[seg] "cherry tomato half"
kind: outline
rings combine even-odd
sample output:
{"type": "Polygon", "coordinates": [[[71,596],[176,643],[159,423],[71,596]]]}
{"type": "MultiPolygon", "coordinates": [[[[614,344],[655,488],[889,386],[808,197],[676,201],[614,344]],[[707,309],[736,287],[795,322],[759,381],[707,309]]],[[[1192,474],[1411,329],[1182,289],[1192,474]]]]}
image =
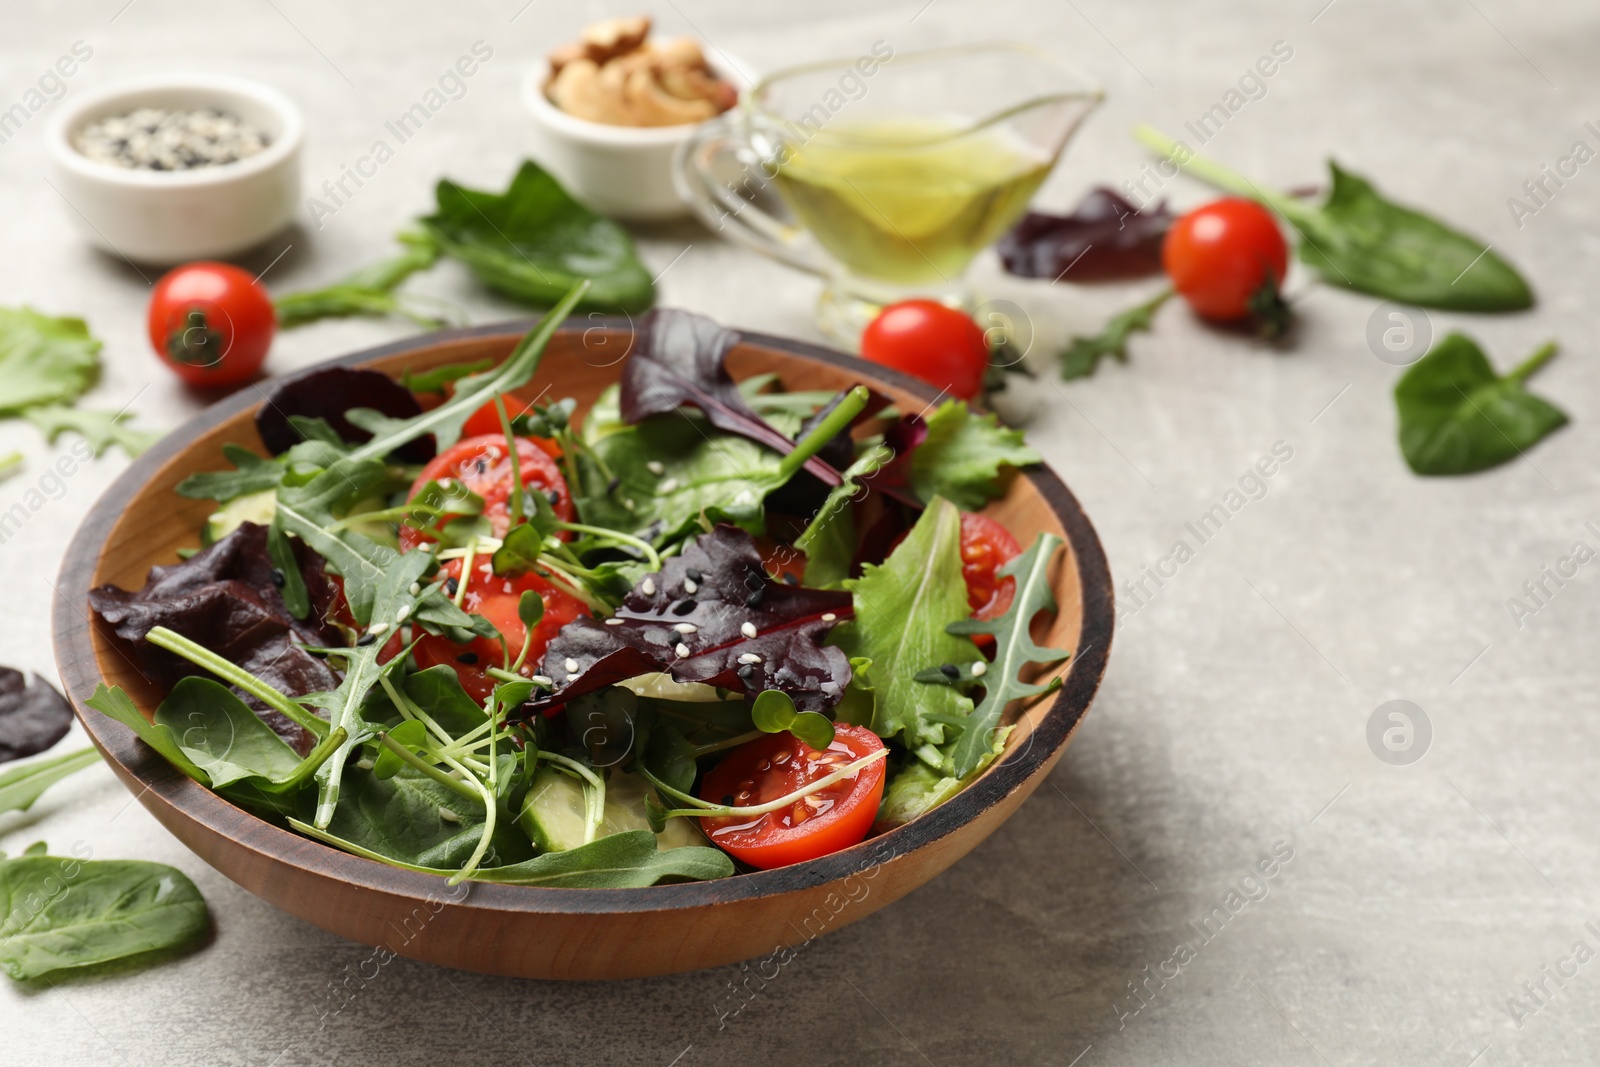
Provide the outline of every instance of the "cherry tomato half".
{"type": "MultiPolygon", "coordinates": [[[[509,531],[512,470],[505,436],[496,434],[465,438],[426,465],[412,487],[408,498],[414,498],[430,482],[459,485],[484,500],[483,516],[488,520],[493,537],[502,537],[509,531]]],[[[572,521],[574,510],[570,492],[554,460],[533,439],[518,438],[518,461],[522,484],[527,490],[544,494],[550,499],[555,514],[564,521],[572,521]]],[[[424,541],[435,540],[433,536],[409,524],[402,524],[399,533],[400,546],[406,551],[424,541]]]]}
{"type": "MultiPolygon", "coordinates": [[[[711,840],[736,858],[761,870],[781,867],[830,854],[862,841],[872,826],[884,790],[885,766],[881,759],[851,776],[804,798],[785,809],[754,818],[704,818],[701,825],[711,840]]],[[[841,724],[836,726],[834,740],[825,753],[814,750],[786,732],[764,736],[733,750],[706,775],[699,795],[707,801],[729,805],[756,806],[778,799],[884,747],[882,741],[867,728],[841,724]]]]}
{"type": "Polygon", "coordinates": [[[1227,197],[1199,208],[1181,217],[1166,234],[1163,247],[1163,265],[1175,288],[1201,317],[1230,322],[1258,313],[1272,326],[1274,314],[1284,306],[1276,293],[1287,271],[1288,247],[1270,211],[1253,201],[1227,197]]]}
{"type": "Polygon", "coordinates": [[[255,377],[265,359],[276,329],[275,309],[266,291],[248,271],[220,262],[196,262],[179,267],[164,275],[154,286],[147,316],[148,335],[157,354],[185,383],[210,389],[241,385],[255,377]]]}
{"type": "MultiPolygon", "coordinates": [[[[491,559],[481,556],[475,561],[471,579],[461,601],[464,611],[486,617],[505,639],[505,650],[497,640],[479,637],[465,645],[458,645],[444,637],[427,633],[420,638],[412,654],[421,669],[444,663],[455,670],[467,694],[481,703],[499,683],[484,672],[486,668],[504,666],[506,649],[514,662],[528,634],[517,613],[523,593],[536,592],[544,603],[544,615],[536,625],[521,672],[525,676],[533,675],[548,643],[565,624],[590,612],[584,603],[532,572],[514,578],[495,576],[491,559]]],[[[440,574],[459,583],[463,560],[451,559],[441,565],[440,574]]]]}
{"type": "Polygon", "coordinates": [[[906,372],[961,399],[972,399],[978,395],[989,360],[989,350],[984,332],[970,317],[960,311],[929,299],[909,300],[885,307],[861,335],[861,354],[864,359],[906,372]]]}
{"type": "Polygon", "coordinates": [[[960,547],[963,575],[967,586],[969,604],[976,619],[994,619],[1009,610],[1015,595],[1015,580],[1010,577],[1000,578],[996,572],[1021,553],[1021,546],[1006,528],[994,520],[978,514],[963,512],[961,516],[960,547]]]}

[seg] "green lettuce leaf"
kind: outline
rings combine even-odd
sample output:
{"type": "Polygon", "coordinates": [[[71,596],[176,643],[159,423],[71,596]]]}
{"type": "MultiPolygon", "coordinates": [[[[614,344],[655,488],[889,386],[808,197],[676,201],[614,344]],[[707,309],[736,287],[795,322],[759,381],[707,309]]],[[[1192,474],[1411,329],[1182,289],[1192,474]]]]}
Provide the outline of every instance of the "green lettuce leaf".
{"type": "Polygon", "coordinates": [[[0,414],[17,414],[27,408],[49,404],[70,404],[94,384],[99,375],[101,342],[92,337],[84,320],[73,317],[49,317],[30,308],[0,308],[0,414]]]}
{"type": "MultiPolygon", "coordinates": [[[[962,777],[951,776],[920,758],[916,758],[892,777],[887,785],[876,819],[877,824],[888,826],[898,825],[908,822],[949,799],[967,787],[1004,751],[1005,741],[1013,727],[1005,727],[995,732],[993,742],[976,767],[962,777]]],[[[942,764],[950,760],[953,743],[937,749],[942,764]]]]}
{"type": "Polygon", "coordinates": [[[1040,462],[1041,456],[1026,444],[1021,431],[1001,426],[994,414],[972,414],[964,401],[950,399],[926,418],[927,437],[912,453],[910,475],[912,490],[924,501],[931,502],[936,496],[945,498],[964,510],[978,510],[1003,491],[1000,475],[1003,467],[1021,467],[1040,462]]]}
{"type": "Polygon", "coordinates": [[[893,451],[878,445],[864,453],[844,472],[842,484],[833,488],[806,528],[794,543],[807,557],[805,576],[807,586],[819,588],[835,588],[848,577],[857,547],[856,530],[851,502],[862,493],[861,479],[882,467],[893,458],[893,451]]]}

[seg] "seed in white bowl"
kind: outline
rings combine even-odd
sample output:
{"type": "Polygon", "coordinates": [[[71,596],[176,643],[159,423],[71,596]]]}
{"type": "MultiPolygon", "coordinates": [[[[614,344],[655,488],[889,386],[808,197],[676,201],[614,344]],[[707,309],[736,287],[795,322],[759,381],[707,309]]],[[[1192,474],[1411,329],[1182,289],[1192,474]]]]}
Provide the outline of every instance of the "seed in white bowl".
{"type": "Polygon", "coordinates": [[[180,171],[223,165],[243,160],[264,150],[271,140],[261,129],[233,114],[213,108],[184,110],[144,107],[125,114],[104,117],[83,127],[73,136],[73,148],[90,160],[129,169],[163,171],[180,171]]]}

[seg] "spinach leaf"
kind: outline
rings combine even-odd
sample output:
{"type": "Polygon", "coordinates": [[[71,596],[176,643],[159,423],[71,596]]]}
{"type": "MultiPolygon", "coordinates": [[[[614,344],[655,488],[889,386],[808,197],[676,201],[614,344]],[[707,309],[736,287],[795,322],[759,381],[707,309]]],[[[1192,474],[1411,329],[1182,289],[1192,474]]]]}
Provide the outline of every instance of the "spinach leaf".
{"type": "Polygon", "coordinates": [[[1235,194],[1260,201],[1287,219],[1301,235],[1300,258],[1330,283],[1393,300],[1422,306],[1469,311],[1508,311],[1525,309],[1533,304],[1531,289],[1517,271],[1482,241],[1454,229],[1426,214],[1385,199],[1366,179],[1329,162],[1332,188],[1322,207],[1314,207],[1278,191],[1268,189],[1201,156],[1145,125],[1134,131],[1140,141],[1204,181],[1235,194]]]}
{"type": "Polygon", "coordinates": [[[146,743],[186,775],[209,788],[212,782],[206,772],[190,759],[169,727],[147,721],[126,692],[119,687],[108,687],[101,681],[85,704],[130,728],[146,743]]]}
{"type": "Polygon", "coordinates": [[[0,811],[26,811],[52,785],[78,771],[99,762],[99,754],[94,748],[88,748],[58,756],[34,761],[0,772],[0,811]]]}
{"type": "Polygon", "coordinates": [[[155,711],[154,726],[166,728],[189,761],[204,772],[212,788],[221,792],[235,783],[246,783],[253,788],[273,793],[291,792],[311,776],[341,739],[330,733],[304,760],[227,687],[207,678],[191,676],[179,681],[155,711]]]}
{"type": "Polygon", "coordinates": [[[909,481],[916,495],[926,503],[942,496],[964,510],[976,510],[1003,493],[1002,467],[1024,467],[1041,461],[1040,455],[1025,443],[1022,431],[1000,426],[995,415],[970,413],[964,401],[950,399],[926,418],[926,436],[911,454],[909,481]]]}
{"type": "Polygon", "coordinates": [[[441,180],[436,187],[437,211],[419,221],[443,253],[464,262],[484,283],[514,300],[535,306],[551,306],[583,278],[592,281],[585,306],[634,312],[650,306],[655,289],[626,231],[616,223],[587,209],[572,199],[554,178],[533,162],[525,161],[503,194],[468,189],[449,180],[441,180]]]}
{"type": "Polygon", "coordinates": [[[1100,334],[1088,337],[1076,336],[1059,354],[1062,378],[1069,380],[1092,375],[1097,369],[1101,359],[1110,356],[1125,364],[1128,359],[1126,348],[1131,332],[1149,330],[1155,312],[1174,294],[1170,287],[1147,301],[1117,314],[1110,319],[1100,334]]]}
{"type": "Polygon", "coordinates": [[[1396,384],[1394,393],[1399,416],[1399,438],[1403,455],[1413,471],[1423,475],[1464,474],[1484,470],[1513,459],[1569,420],[1559,408],[1525,390],[1524,381],[1556,353],[1555,342],[1548,343],[1504,377],[1498,376],[1477,343],[1459,333],[1452,333],[1411,366],[1396,384]]]}
{"type": "Polygon", "coordinates": [[[72,720],[72,709],[63,696],[51,685],[35,674],[30,685],[22,672],[7,667],[0,667],[0,763],[44,752],[53,746],[69,731],[72,720]]]}
{"type": "Polygon", "coordinates": [[[844,582],[853,599],[855,618],[833,630],[830,640],[851,657],[870,658],[877,699],[870,728],[883,739],[901,735],[908,748],[945,741],[945,722],[965,717],[973,707],[970,700],[952,687],[924,685],[913,680],[916,671],[931,664],[974,662],[980,655],[969,639],[947,632],[947,625],[970,615],[960,553],[960,511],[948,501],[935,497],[904,540],[881,565],[866,565],[861,578],[844,582]]]}
{"type": "Polygon", "coordinates": [[[0,861],[0,966],[12,980],[26,980],[63,970],[81,968],[159,950],[185,946],[204,936],[211,925],[205,902],[192,882],[180,871],[161,864],[139,861],[97,861],[36,855],[0,861]]]}
{"type": "MultiPolygon", "coordinates": [[[[478,847],[485,821],[485,807],[408,766],[389,778],[379,778],[375,772],[353,767],[346,771],[337,805],[324,830],[296,821],[296,828],[324,841],[334,838],[339,847],[356,846],[347,850],[389,862],[435,869],[448,876],[456,874],[478,847]]],[[[534,850],[509,816],[499,817],[486,863],[513,863],[529,858],[534,850]]]]}
{"type": "Polygon", "coordinates": [[[951,776],[965,779],[987,758],[991,758],[1003,714],[1010,701],[1046,693],[1062,684],[1059,676],[1045,684],[1023,683],[1018,674],[1030,664],[1054,664],[1072,653],[1038,646],[1029,634],[1033,618],[1043,611],[1055,611],[1056,603],[1049,579],[1049,566],[1062,542],[1058,536],[1040,532],[1033,545],[998,571],[999,576],[1013,578],[1016,584],[1014,599],[1005,613],[991,620],[962,619],[947,627],[953,635],[989,634],[997,642],[994,657],[981,676],[984,695],[964,725],[951,753],[951,776]]]}
{"type": "Polygon", "coordinates": [[[815,588],[835,588],[848,577],[858,546],[852,502],[865,492],[861,480],[881,468],[893,458],[892,450],[880,444],[867,450],[843,472],[843,482],[832,489],[805,529],[793,544],[807,556],[805,573],[806,585],[815,588]]]}
{"type": "Polygon", "coordinates": [[[135,429],[127,424],[130,413],[75,409],[66,405],[50,404],[25,409],[21,414],[41,430],[47,441],[53,442],[63,432],[75,432],[86,438],[95,456],[99,456],[112,446],[120,447],[127,456],[137,456],[163,435],[159,433],[135,429]]]}
{"type": "MultiPolygon", "coordinates": [[[[572,849],[554,852],[513,864],[480,868],[468,877],[470,881],[556,888],[639,888],[667,881],[709,880],[734,874],[733,862],[719,849],[702,846],[684,846],[657,852],[656,835],[649,830],[639,829],[610,835],[572,849]]],[[[450,869],[407,863],[396,863],[387,856],[297,822],[292,822],[296,829],[356,855],[447,878],[457,872],[450,869]]]]}
{"type": "Polygon", "coordinates": [[[439,255],[438,247],[427,234],[410,231],[396,235],[403,249],[398,255],[363,268],[324,288],[287,294],[274,301],[279,328],[290,329],[325,318],[399,314],[426,328],[435,329],[447,324],[447,320],[424,312],[420,303],[395,292],[398,286],[413,274],[433,266],[439,255]]]}
{"type": "Polygon", "coordinates": [[[92,337],[84,320],[73,317],[49,317],[30,308],[0,308],[0,413],[16,415],[26,408],[50,404],[69,404],[93,385],[99,376],[101,342],[92,337]]]}

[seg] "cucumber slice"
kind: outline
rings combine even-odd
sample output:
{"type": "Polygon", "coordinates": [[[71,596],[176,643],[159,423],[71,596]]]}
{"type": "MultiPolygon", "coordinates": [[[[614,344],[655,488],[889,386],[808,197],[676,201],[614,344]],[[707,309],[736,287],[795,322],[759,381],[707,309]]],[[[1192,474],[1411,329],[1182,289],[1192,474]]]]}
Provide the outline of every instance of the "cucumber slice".
{"type": "Polygon", "coordinates": [[[247,521],[265,525],[270,524],[275,514],[276,506],[276,489],[267,489],[237,497],[223,504],[208,518],[202,531],[202,543],[209,546],[225,537],[247,521]]]}
{"type": "MultiPolygon", "coordinates": [[[[518,823],[541,852],[569,850],[584,843],[586,811],[584,782],[546,763],[537,771],[524,801],[518,823]]],[[[613,770],[607,780],[604,810],[597,837],[649,827],[645,805],[651,789],[641,776],[613,770]]],[[[705,839],[691,819],[673,817],[657,837],[658,848],[663,849],[705,844],[705,839]]]]}

